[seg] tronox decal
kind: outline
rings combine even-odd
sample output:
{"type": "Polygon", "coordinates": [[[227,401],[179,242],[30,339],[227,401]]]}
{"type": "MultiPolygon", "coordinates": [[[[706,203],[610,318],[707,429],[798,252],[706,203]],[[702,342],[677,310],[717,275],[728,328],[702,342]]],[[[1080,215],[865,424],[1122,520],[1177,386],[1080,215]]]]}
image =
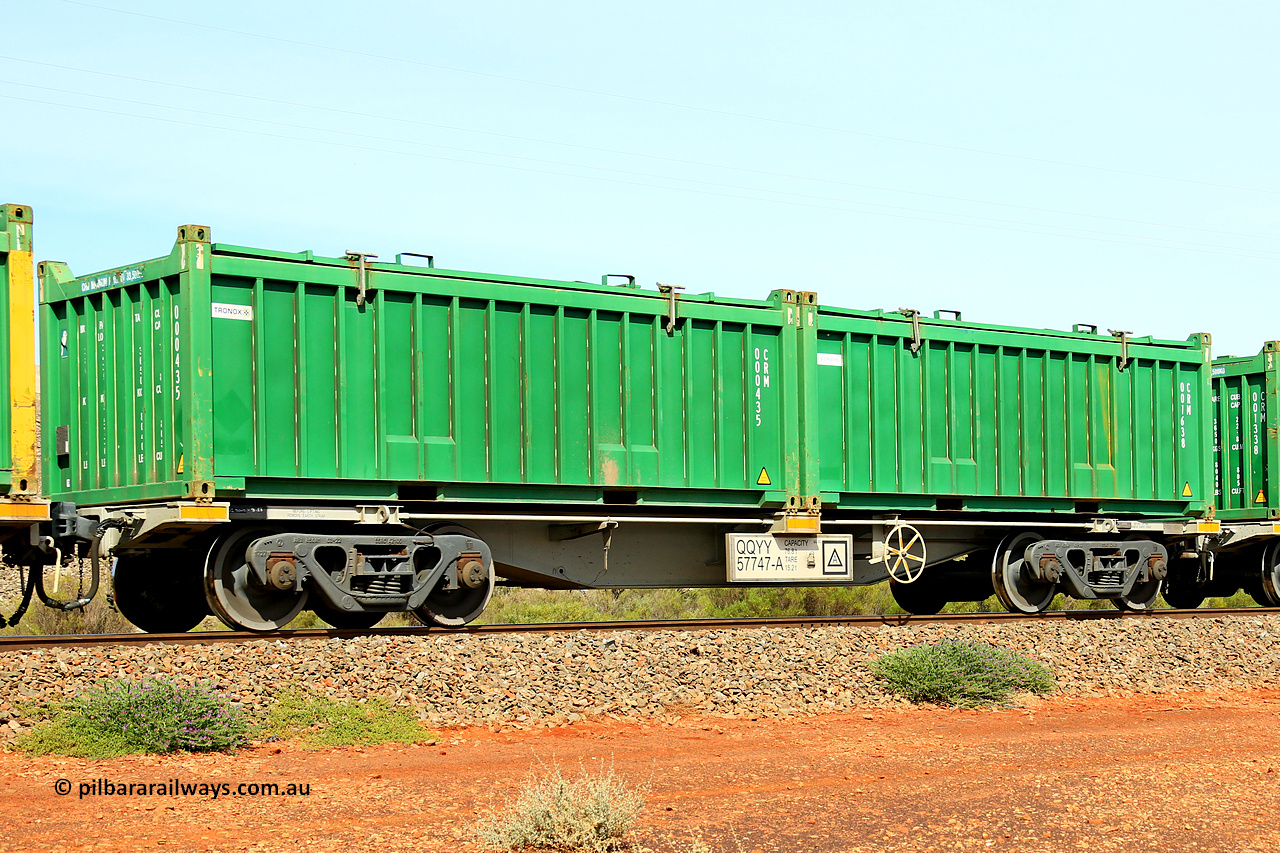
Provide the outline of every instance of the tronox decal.
{"type": "Polygon", "coordinates": [[[252,321],[253,317],[253,313],[252,306],[235,304],[221,303],[211,303],[213,318],[219,318],[252,321]]]}

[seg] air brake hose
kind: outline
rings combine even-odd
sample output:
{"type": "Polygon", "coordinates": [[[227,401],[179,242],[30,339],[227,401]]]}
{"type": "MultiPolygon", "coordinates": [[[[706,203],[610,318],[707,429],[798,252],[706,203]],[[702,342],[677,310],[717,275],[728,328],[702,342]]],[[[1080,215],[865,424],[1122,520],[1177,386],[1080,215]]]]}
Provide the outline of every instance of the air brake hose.
{"type": "Polygon", "coordinates": [[[36,584],[37,571],[31,570],[27,575],[20,604],[14,613],[7,617],[0,615],[0,628],[16,626],[24,615],[31,601],[36,584]]]}
{"type": "Polygon", "coordinates": [[[97,591],[101,575],[99,555],[101,539],[108,529],[125,529],[131,525],[123,519],[107,519],[95,527],[90,549],[91,575],[91,584],[87,594],[82,598],[64,602],[51,599],[44,590],[42,567],[33,567],[31,571],[35,579],[35,592],[46,606],[56,610],[71,611],[83,608],[90,603],[97,591]]]}

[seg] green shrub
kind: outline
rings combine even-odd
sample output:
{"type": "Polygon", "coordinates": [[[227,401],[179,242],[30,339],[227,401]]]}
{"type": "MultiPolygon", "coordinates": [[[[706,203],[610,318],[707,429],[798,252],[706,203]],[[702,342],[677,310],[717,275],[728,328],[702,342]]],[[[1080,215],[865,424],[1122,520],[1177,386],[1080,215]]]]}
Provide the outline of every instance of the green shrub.
{"type": "Polygon", "coordinates": [[[628,784],[609,768],[595,774],[583,773],[572,779],[565,778],[558,767],[552,767],[549,772],[531,774],[516,801],[501,812],[490,810],[475,827],[475,834],[490,848],[502,850],[520,850],[532,848],[603,853],[621,848],[621,838],[628,831],[643,809],[646,791],[628,784]]]}
{"type": "Polygon", "coordinates": [[[143,753],[167,753],[182,750],[194,752],[229,750],[245,744],[253,726],[241,711],[203,686],[183,686],[159,679],[147,679],[140,682],[121,680],[105,682],[60,707],[52,706],[50,719],[15,741],[17,748],[35,754],[58,754],[96,759],[143,753]]]}
{"type": "Polygon", "coordinates": [[[889,692],[900,695],[914,702],[933,702],[963,707],[971,707],[1004,703],[1013,692],[1050,693],[1055,687],[1054,677],[1043,665],[1021,654],[985,643],[970,641],[945,641],[932,645],[919,645],[887,654],[872,664],[872,671],[889,692]]]}
{"type": "Polygon", "coordinates": [[[725,588],[630,590],[551,590],[498,588],[478,624],[505,624],[560,621],[567,622],[784,616],[822,616],[892,612],[901,613],[892,600],[887,583],[869,587],[827,587],[725,588]]]}
{"type": "MultiPolygon", "coordinates": [[[[728,618],[880,614],[899,615],[904,612],[893,600],[888,583],[867,586],[845,587],[736,587],[685,589],[589,590],[546,590],[499,587],[478,624],[502,624],[543,622],[571,622],[703,618],[728,618]]],[[[1079,600],[1059,593],[1049,606],[1050,610],[1113,610],[1115,605],[1109,600],[1079,600]]],[[[942,613],[1002,612],[1006,610],[993,594],[981,602],[949,602],[942,613]]],[[[1205,607],[1248,606],[1254,602],[1241,591],[1230,598],[1207,599],[1205,607]]],[[[1157,606],[1166,606],[1161,599],[1157,606]]]]}
{"type": "Polygon", "coordinates": [[[392,707],[386,699],[375,697],[363,703],[342,703],[326,698],[308,696],[295,689],[282,693],[268,711],[267,720],[268,733],[283,737],[300,739],[310,746],[325,747],[395,743],[414,743],[428,739],[432,735],[406,711],[392,707]]]}

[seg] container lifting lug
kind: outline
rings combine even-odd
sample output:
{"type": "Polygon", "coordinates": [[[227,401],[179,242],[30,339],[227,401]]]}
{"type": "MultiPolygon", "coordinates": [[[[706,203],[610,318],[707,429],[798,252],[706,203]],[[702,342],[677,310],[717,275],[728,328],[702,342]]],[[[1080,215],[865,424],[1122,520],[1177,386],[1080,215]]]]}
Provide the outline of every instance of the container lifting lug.
{"type": "Polygon", "coordinates": [[[367,274],[366,261],[372,259],[376,259],[379,255],[371,253],[356,252],[348,249],[345,254],[346,260],[357,262],[358,276],[358,290],[356,298],[356,306],[362,306],[366,303],[367,285],[367,274]]]}
{"type": "Polygon", "coordinates": [[[663,284],[659,282],[657,286],[660,292],[668,297],[668,312],[667,321],[665,327],[667,334],[673,334],[675,328],[677,317],[677,291],[685,290],[684,286],[663,284]]]}
{"type": "MultiPolygon", "coordinates": [[[[434,269],[434,255],[432,254],[413,252],[402,252],[396,254],[396,265],[406,265],[402,259],[412,257],[426,259],[426,267],[430,269],[434,269]]],[[[368,257],[377,257],[372,255],[368,257]]]]}
{"type": "Polygon", "coordinates": [[[1127,350],[1128,336],[1134,334],[1130,331],[1108,329],[1108,332],[1119,340],[1121,348],[1119,363],[1119,370],[1123,371],[1127,365],[1129,361],[1127,350]]]}
{"type": "Polygon", "coordinates": [[[914,355],[918,353],[922,344],[922,339],[920,323],[920,314],[919,310],[911,308],[899,308],[897,313],[901,313],[911,322],[912,330],[912,340],[910,346],[911,351],[914,355]]]}

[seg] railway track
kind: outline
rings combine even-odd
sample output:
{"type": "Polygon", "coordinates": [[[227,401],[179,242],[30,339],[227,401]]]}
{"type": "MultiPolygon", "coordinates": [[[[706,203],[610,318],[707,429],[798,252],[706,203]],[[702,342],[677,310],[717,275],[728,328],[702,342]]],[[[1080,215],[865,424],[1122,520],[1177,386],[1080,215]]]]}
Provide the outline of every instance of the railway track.
{"type": "Polygon", "coordinates": [[[1112,610],[1068,610],[1029,615],[1000,612],[949,614],[917,616],[907,614],[810,617],[776,617],[522,624],[469,626],[455,629],[421,626],[406,626],[366,629],[302,629],[260,633],[229,631],[207,631],[172,634],[143,633],[84,635],[26,635],[0,636],[0,652],[48,648],[135,646],[158,644],[193,645],[220,643],[243,643],[262,640],[343,639],[373,636],[481,635],[519,633],[561,633],[583,631],[743,629],[761,627],[884,626],[1017,622],[1036,620],[1097,621],[1112,620],[1199,619],[1246,615],[1271,615],[1280,613],[1280,608],[1236,607],[1186,610],[1163,609],[1140,612],[1112,610]]]}

